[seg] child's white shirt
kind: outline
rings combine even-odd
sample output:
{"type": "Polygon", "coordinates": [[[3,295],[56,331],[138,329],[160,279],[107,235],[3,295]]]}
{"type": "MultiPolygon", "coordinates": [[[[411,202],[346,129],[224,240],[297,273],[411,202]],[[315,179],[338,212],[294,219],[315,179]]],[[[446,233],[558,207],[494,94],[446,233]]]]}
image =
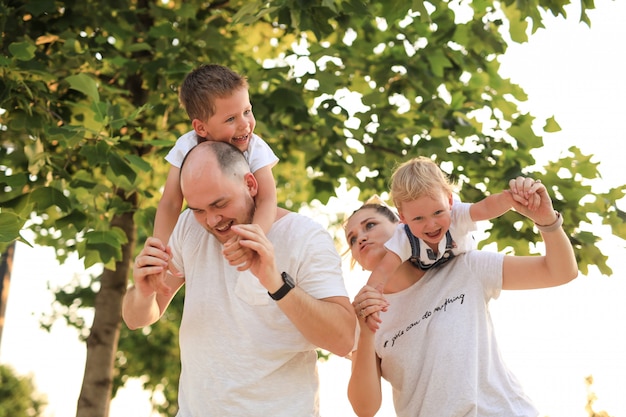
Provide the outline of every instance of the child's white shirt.
{"type": "MultiPolygon", "coordinates": [[[[261,138],[255,134],[252,134],[248,148],[244,153],[244,155],[250,167],[252,173],[254,173],[259,169],[268,166],[272,167],[278,162],[278,158],[274,153],[269,145],[261,138]]],[[[193,147],[197,145],[197,133],[193,130],[181,136],[177,140],[174,146],[166,156],[165,158],[169,163],[178,168],[182,165],[183,160],[186,155],[193,147]]]]}
{"type": "MultiPolygon", "coordinates": [[[[465,203],[454,200],[451,212],[451,221],[449,231],[452,237],[454,243],[452,251],[452,255],[457,255],[471,250],[476,248],[476,243],[471,232],[477,230],[477,224],[471,220],[469,209],[472,203],[465,203]]],[[[385,244],[385,248],[399,256],[403,262],[411,258],[412,254],[412,249],[410,241],[405,231],[405,224],[401,223],[397,225],[393,235],[385,244]]],[[[447,242],[445,236],[439,241],[438,252],[436,255],[424,241],[420,239],[420,260],[424,265],[429,265],[434,263],[445,255],[447,242]]]]}

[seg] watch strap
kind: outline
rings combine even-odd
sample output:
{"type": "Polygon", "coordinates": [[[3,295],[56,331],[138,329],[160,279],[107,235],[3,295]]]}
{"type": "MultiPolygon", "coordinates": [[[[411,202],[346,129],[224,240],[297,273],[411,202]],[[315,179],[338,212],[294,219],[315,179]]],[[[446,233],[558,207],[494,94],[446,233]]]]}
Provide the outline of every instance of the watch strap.
{"type": "Polygon", "coordinates": [[[282,272],[281,277],[284,283],[276,292],[272,293],[267,292],[271,298],[276,301],[281,300],[293,287],[294,289],[295,284],[292,278],[286,272],[282,272]]]}

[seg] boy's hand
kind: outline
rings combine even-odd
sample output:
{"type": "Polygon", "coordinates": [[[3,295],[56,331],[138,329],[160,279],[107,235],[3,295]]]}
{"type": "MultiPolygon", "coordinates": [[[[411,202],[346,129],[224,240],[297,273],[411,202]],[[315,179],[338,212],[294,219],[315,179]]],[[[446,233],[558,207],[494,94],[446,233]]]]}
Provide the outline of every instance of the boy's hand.
{"type": "Polygon", "coordinates": [[[133,266],[133,274],[134,282],[136,287],[145,298],[155,293],[166,295],[171,294],[171,288],[165,284],[165,276],[169,266],[169,261],[171,257],[170,249],[165,247],[159,239],[152,237],[147,239],[143,249],[137,257],[133,266]]]}
{"type": "Polygon", "coordinates": [[[232,230],[237,234],[238,238],[226,243],[224,251],[228,253],[227,258],[232,265],[239,265],[238,270],[242,271],[249,269],[251,273],[257,277],[262,285],[269,289],[274,287],[278,283],[283,284],[276,266],[274,255],[274,247],[265,234],[260,226],[256,224],[239,224],[232,226],[232,230]]]}
{"type": "Polygon", "coordinates": [[[361,323],[365,323],[371,332],[375,332],[379,329],[379,325],[382,321],[379,316],[379,311],[387,311],[388,304],[382,293],[382,283],[375,288],[368,285],[365,285],[357,295],[354,300],[353,305],[358,318],[361,323]]]}
{"type": "Polygon", "coordinates": [[[539,191],[544,189],[544,188],[540,180],[535,180],[531,178],[522,177],[518,177],[509,181],[510,192],[515,202],[525,207],[532,212],[537,210],[541,203],[541,197],[539,191]]]}
{"type": "Polygon", "coordinates": [[[229,264],[233,266],[237,266],[237,271],[243,271],[249,269],[252,256],[254,255],[249,248],[244,247],[240,243],[240,236],[235,236],[224,244],[223,254],[227,261],[228,260],[229,264]]]}

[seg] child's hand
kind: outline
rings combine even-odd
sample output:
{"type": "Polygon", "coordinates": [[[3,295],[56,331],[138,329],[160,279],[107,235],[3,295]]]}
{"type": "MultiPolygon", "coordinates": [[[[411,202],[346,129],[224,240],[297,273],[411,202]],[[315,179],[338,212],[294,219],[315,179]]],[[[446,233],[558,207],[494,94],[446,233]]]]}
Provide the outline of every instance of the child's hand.
{"type": "Polygon", "coordinates": [[[166,272],[170,263],[171,253],[169,247],[165,247],[159,239],[152,237],[147,239],[143,249],[137,257],[133,265],[133,275],[135,286],[144,297],[148,297],[156,293],[168,296],[171,294],[171,288],[166,284],[165,280],[166,272]]]}
{"type": "Polygon", "coordinates": [[[379,325],[382,321],[379,316],[379,312],[375,312],[366,317],[365,318],[365,322],[370,330],[373,332],[375,332],[379,329],[379,325]]]}
{"type": "Polygon", "coordinates": [[[382,321],[379,316],[379,311],[387,311],[388,304],[382,294],[382,289],[383,285],[382,283],[374,288],[368,285],[364,286],[357,296],[355,298],[353,305],[359,320],[365,323],[371,332],[377,332],[379,325],[382,321]]]}
{"type": "Polygon", "coordinates": [[[540,180],[535,180],[531,178],[517,177],[516,179],[512,179],[509,183],[511,195],[516,202],[526,207],[531,211],[537,210],[541,203],[541,199],[540,195],[537,191],[544,188],[543,187],[540,180]]]}
{"type": "Polygon", "coordinates": [[[235,236],[224,244],[223,254],[231,266],[237,266],[237,271],[243,271],[249,269],[251,265],[252,257],[256,254],[248,248],[244,247],[239,243],[241,237],[235,236]]]}

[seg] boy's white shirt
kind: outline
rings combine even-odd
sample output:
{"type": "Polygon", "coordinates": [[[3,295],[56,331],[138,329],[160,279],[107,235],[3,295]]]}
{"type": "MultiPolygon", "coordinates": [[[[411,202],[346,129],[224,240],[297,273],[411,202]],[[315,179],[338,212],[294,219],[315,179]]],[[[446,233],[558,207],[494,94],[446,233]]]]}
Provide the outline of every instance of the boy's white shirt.
{"type": "MultiPolygon", "coordinates": [[[[451,211],[451,221],[449,231],[456,245],[451,252],[456,255],[476,249],[476,242],[470,232],[477,230],[476,222],[471,221],[470,212],[471,203],[464,203],[454,199],[451,211]]],[[[399,256],[402,261],[410,259],[412,255],[412,250],[410,242],[404,228],[405,224],[401,223],[397,225],[393,235],[385,244],[385,248],[399,256]]],[[[427,252],[429,248],[425,242],[420,239],[420,259],[423,264],[431,264],[435,262],[443,256],[446,250],[446,239],[445,237],[439,242],[437,258],[436,260],[429,259],[427,252]]]]}
{"type": "MultiPolygon", "coordinates": [[[[264,140],[255,134],[252,134],[248,148],[244,153],[244,155],[250,167],[252,174],[259,169],[268,166],[273,167],[279,160],[270,147],[264,140]]],[[[181,136],[177,140],[174,146],[166,156],[165,159],[172,165],[178,168],[182,165],[183,160],[186,155],[193,147],[197,145],[197,133],[193,130],[181,136]]]]}

